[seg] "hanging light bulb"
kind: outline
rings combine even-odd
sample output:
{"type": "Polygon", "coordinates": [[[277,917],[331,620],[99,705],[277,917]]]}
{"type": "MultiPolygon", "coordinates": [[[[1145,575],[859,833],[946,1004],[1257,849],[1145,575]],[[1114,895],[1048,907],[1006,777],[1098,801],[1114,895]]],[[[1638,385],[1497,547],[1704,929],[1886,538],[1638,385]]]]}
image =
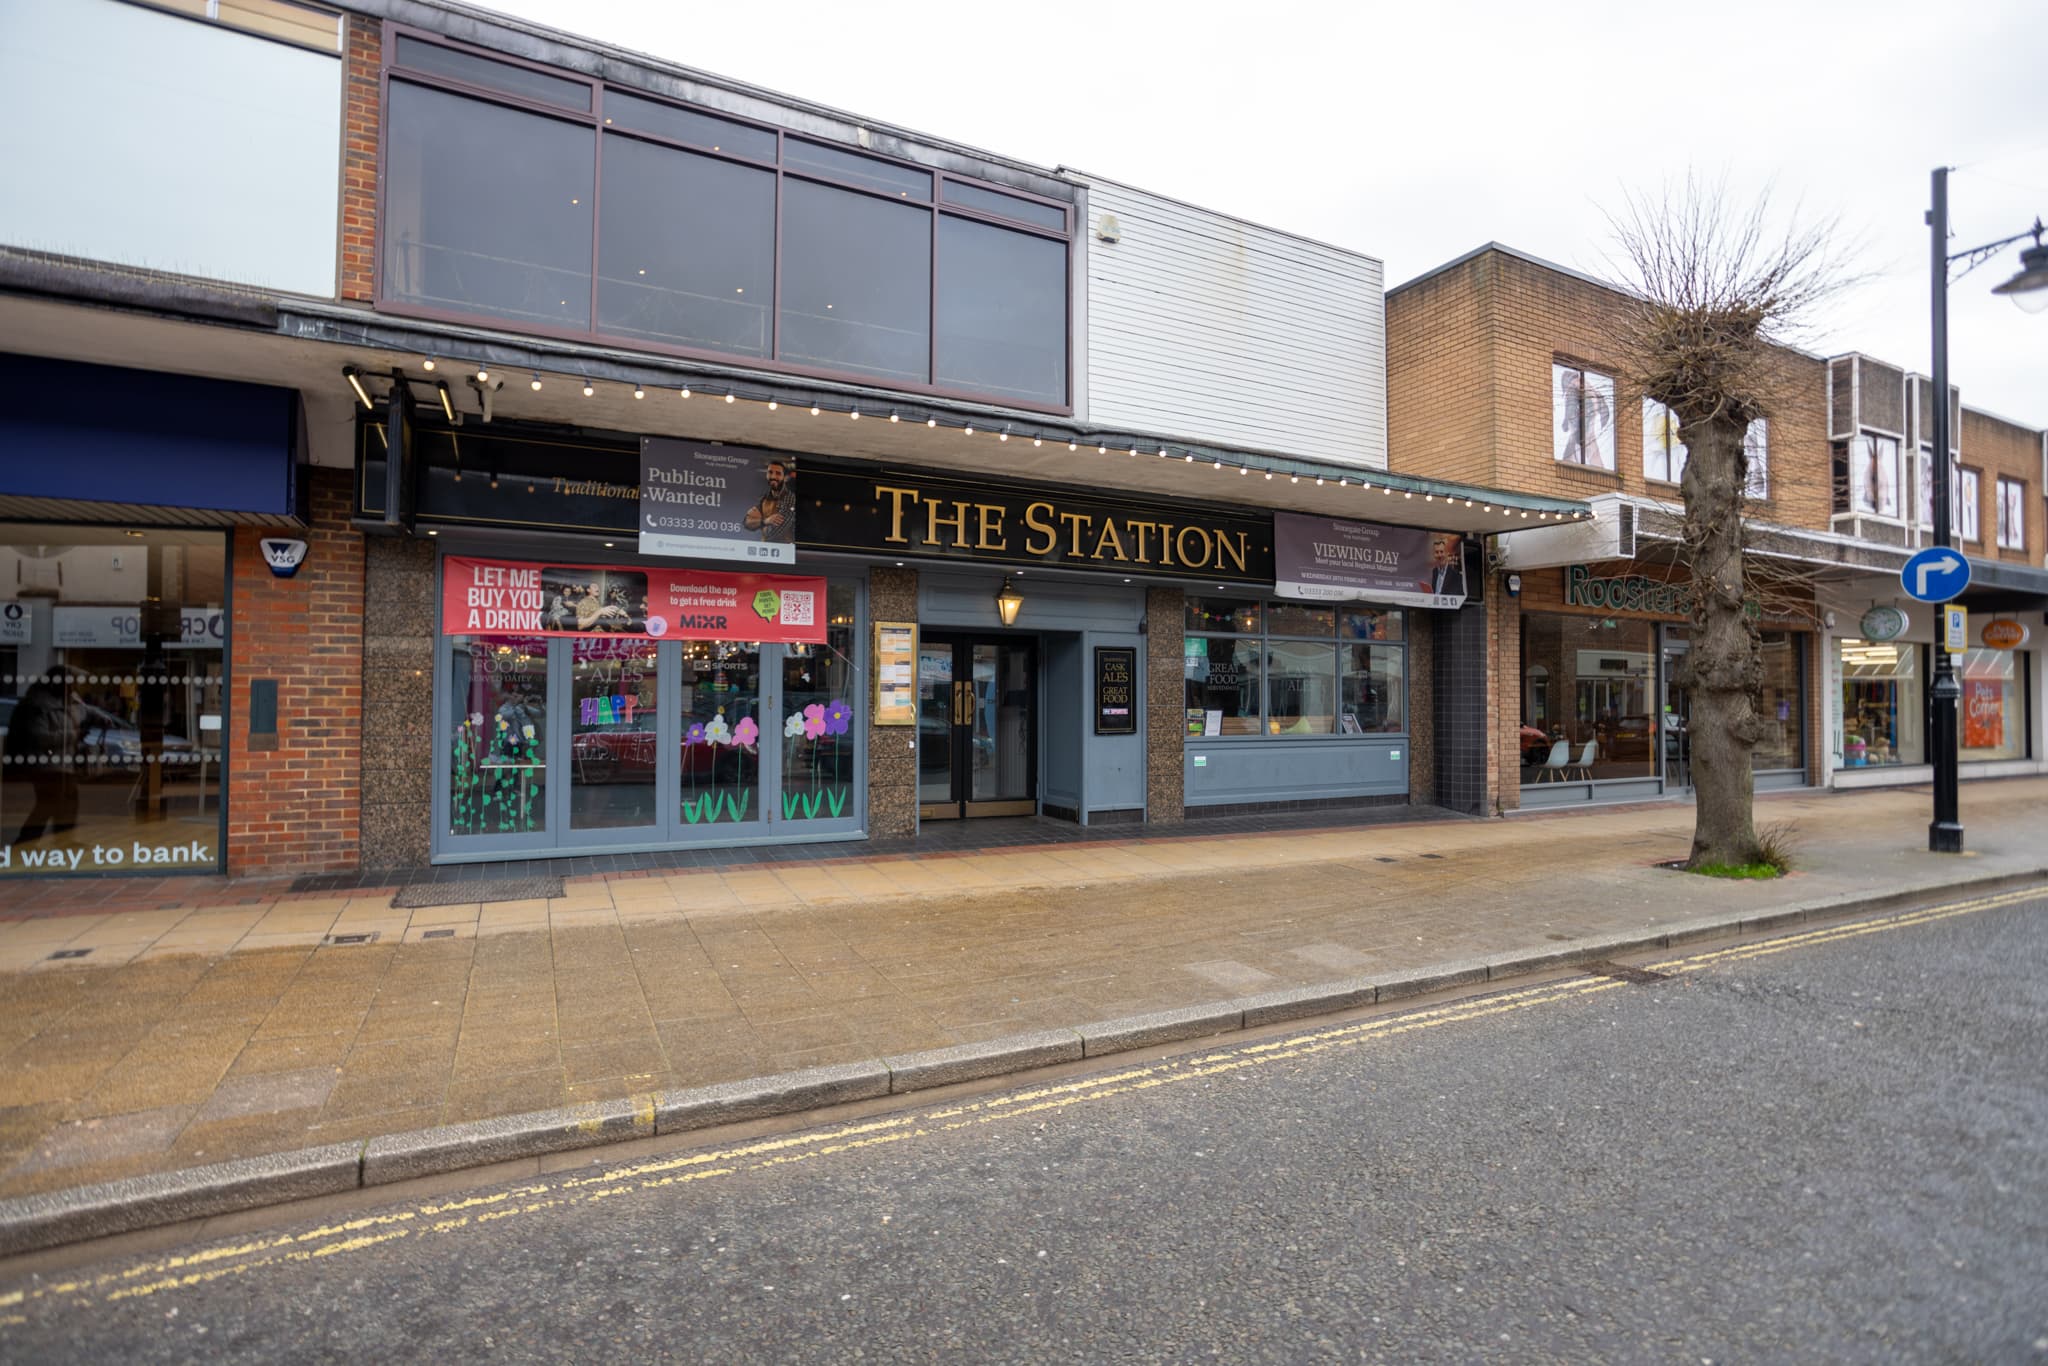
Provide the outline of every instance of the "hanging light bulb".
{"type": "Polygon", "coordinates": [[[1009,439],[1010,434],[1006,427],[1003,431],[998,434],[999,441],[1006,443],[1009,439]]]}
{"type": "Polygon", "coordinates": [[[892,410],[890,414],[889,420],[891,424],[897,424],[900,420],[900,416],[898,412],[892,410]]]}
{"type": "Polygon", "coordinates": [[[1290,484],[1299,484],[1299,475],[1290,475],[1290,484]]]}
{"type": "Polygon", "coordinates": [[[1184,456],[1184,463],[1192,464],[1195,459],[1191,451],[1184,456]]]}
{"type": "Polygon", "coordinates": [[[435,370],[437,365],[436,358],[431,354],[426,356],[423,362],[423,367],[426,371],[431,372],[435,370]]]}
{"type": "Polygon", "coordinates": [[[1076,442],[1070,441],[1068,444],[1068,450],[1071,452],[1077,451],[1078,447],[1076,442]]]}
{"type": "Polygon", "coordinates": [[[689,399],[691,396],[691,389],[686,385],[679,390],[680,396],[684,399],[689,399]]]}
{"type": "Polygon", "coordinates": [[[490,378],[489,373],[486,367],[480,365],[476,373],[476,378],[479,383],[488,383],[490,378]]]}
{"type": "Polygon", "coordinates": [[[1219,470],[1223,467],[1220,458],[1214,461],[1213,466],[1214,469],[1219,470]]]}
{"type": "Polygon", "coordinates": [[[593,396],[595,391],[592,383],[587,380],[582,387],[582,392],[585,397],[589,397],[593,396]]]}
{"type": "Polygon", "coordinates": [[[778,410],[779,406],[778,402],[773,399],[767,400],[767,409],[772,412],[778,410]]]}
{"type": "Polygon", "coordinates": [[[636,383],[632,394],[637,401],[645,398],[645,390],[640,384],[636,383]]]}
{"type": "Polygon", "coordinates": [[[964,436],[971,437],[974,433],[974,429],[970,423],[964,427],[964,436]]]}
{"type": "Polygon", "coordinates": [[[537,392],[542,389],[542,380],[538,371],[535,371],[530,382],[530,386],[532,390],[537,392]]]}
{"type": "Polygon", "coordinates": [[[725,402],[729,404],[735,403],[737,398],[736,393],[732,391],[728,391],[725,396],[725,402]]]}
{"type": "Polygon", "coordinates": [[[1042,438],[1034,437],[1033,442],[1034,449],[1042,447],[1042,438]]]}
{"type": "Polygon", "coordinates": [[[1324,486],[1325,482],[1324,478],[1322,476],[1318,476],[1315,481],[1317,486],[1320,487],[1324,486]]]}
{"type": "Polygon", "coordinates": [[[936,428],[937,424],[936,416],[927,418],[927,428],[936,428]]]}
{"type": "Polygon", "coordinates": [[[814,417],[819,416],[820,410],[818,406],[814,404],[810,409],[810,414],[814,417]]]}
{"type": "Polygon", "coordinates": [[[858,409],[856,408],[850,411],[850,420],[858,421],[860,416],[858,409]]]}

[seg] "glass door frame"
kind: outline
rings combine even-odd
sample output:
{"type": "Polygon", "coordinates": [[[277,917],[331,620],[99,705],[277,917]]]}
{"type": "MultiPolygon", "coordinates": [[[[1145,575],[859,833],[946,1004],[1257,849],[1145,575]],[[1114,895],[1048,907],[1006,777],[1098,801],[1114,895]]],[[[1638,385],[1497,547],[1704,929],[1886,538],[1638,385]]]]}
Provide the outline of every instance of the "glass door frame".
{"type": "Polygon", "coordinates": [[[966,630],[933,630],[923,634],[918,648],[943,645],[953,652],[950,755],[951,795],[945,802],[918,801],[919,820],[942,820],[1038,814],[1042,800],[1040,759],[1043,653],[1037,633],[966,630]],[[1029,651],[1030,704],[1026,716],[1027,732],[1024,743],[1029,794],[1026,798],[979,800],[972,798],[971,757],[973,750],[973,650],[983,644],[1029,651]]]}
{"type": "Polygon", "coordinates": [[[1677,732],[1680,755],[1676,766],[1683,775],[1682,779],[1675,774],[1671,755],[1672,739],[1670,701],[1673,692],[1680,689],[1673,678],[1676,662],[1690,653],[1690,642],[1684,627],[1666,624],[1658,626],[1658,686],[1656,718],[1658,775],[1666,793],[1692,791],[1690,743],[1690,701],[1687,695],[1681,725],[1677,732]]]}

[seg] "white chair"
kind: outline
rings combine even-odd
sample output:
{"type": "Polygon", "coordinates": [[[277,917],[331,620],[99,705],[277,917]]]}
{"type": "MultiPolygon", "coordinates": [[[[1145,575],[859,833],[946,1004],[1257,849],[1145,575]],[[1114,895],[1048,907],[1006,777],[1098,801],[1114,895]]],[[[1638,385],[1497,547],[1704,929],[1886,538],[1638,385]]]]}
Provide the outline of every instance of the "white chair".
{"type": "Polygon", "coordinates": [[[1570,760],[1570,745],[1567,739],[1559,739],[1554,744],[1539,773],[1538,782],[1557,780],[1562,781],[1572,767],[1570,760]]]}
{"type": "Polygon", "coordinates": [[[1587,740],[1576,762],[1569,765],[1567,776],[1571,776],[1569,771],[1576,771],[1579,778],[1591,782],[1591,768],[1597,756],[1597,740],[1587,740]]]}

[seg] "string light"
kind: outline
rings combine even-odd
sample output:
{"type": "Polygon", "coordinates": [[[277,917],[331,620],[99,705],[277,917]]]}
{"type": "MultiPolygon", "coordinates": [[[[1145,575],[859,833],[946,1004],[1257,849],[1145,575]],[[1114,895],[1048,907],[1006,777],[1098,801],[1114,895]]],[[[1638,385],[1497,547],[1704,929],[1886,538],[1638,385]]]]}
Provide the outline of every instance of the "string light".
{"type": "Polygon", "coordinates": [[[1006,443],[1009,439],[1009,432],[1006,427],[998,436],[999,441],[1006,443]]]}
{"type": "Polygon", "coordinates": [[[640,384],[636,383],[633,391],[633,395],[636,400],[641,400],[645,398],[645,390],[640,384]]]}
{"type": "Polygon", "coordinates": [[[435,370],[437,365],[436,358],[430,354],[423,360],[423,367],[426,371],[431,372],[435,370]]]}
{"type": "Polygon", "coordinates": [[[1106,454],[1107,450],[1106,445],[1098,445],[1098,454],[1106,454]]]}
{"type": "Polygon", "coordinates": [[[857,408],[854,408],[850,413],[850,420],[859,421],[860,414],[857,408]]]}
{"type": "Polygon", "coordinates": [[[1034,437],[1033,444],[1034,448],[1042,447],[1042,438],[1034,437]]]}
{"type": "Polygon", "coordinates": [[[928,417],[926,426],[929,428],[936,428],[937,424],[936,417],[928,417]]]}
{"type": "Polygon", "coordinates": [[[1222,468],[1222,463],[1220,459],[1216,459],[1213,463],[1213,468],[1220,471],[1222,468]]]}
{"type": "Polygon", "coordinates": [[[1070,441],[1068,444],[1068,450],[1072,452],[1076,451],[1078,448],[1077,442],[1070,441]]]}
{"type": "Polygon", "coordinates": [[[542,380],[538,371],[533,373],[530,383],[531,390],[538,392],[542,389],[542,380]]]}
{"type": "Polygon", "coordinates": [[[476,378],[479,383],[489,383],[489,373],[486,367],[480,365],[476,373],[476,378]]]}
{"type": "Polygon", "coordinates": [[[1184,458],[1184,463],[1193,463],[1195,458],[1190,451],[1190,453],[1186,454],[1184,458]]]}
{"type": "Polygon", "coordinates": [[[768,410],[772,412],[779,410],[779,404],[777,400],[771,398],[766,405],[768,410]]]}
{"type": "Polygon", "coordinates": [[[686,385],[680,389],[680,397],[687,400],[691,397],[691,389],[686,385]]]}
{"type": "Polygon", "coordinates": [[[736,393],[732,391],[728,391],[724,397],[724,401],[728,404],[732,404],[736,402],[736,393]]]}
{"type": "Polygon", "coordinates": [[[891,424],[897,424],[900,420],[900,416],[898,412],[892,410],[890,414],[889,420],[891,424]]]}
{"type": "Polygon", "coordinates": [[[814,404],[810,409],[810,414],[814,417],[818,416],[820,412],[819,407],[814,404]]]}
{"type": "Polygon", "coordinates": [[[964,426],[964,436],[971,437],[974,433],[974,429],[971,424],[964,426]]]}
{"type": "Polygon", "coordinates": [[[594,395],[594,386],[587,380],[582,387],[582,392],[585,397],[590,397],[594,395]]]}

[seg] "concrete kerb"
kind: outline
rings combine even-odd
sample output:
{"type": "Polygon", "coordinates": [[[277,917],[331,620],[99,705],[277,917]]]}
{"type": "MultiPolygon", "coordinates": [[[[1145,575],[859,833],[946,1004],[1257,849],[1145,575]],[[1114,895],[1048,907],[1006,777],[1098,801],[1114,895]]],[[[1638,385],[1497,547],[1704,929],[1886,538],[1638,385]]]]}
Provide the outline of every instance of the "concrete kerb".
{"type": "Polygon", "coordinates": [[[2048,866],[1915,889],[1832,897],[1806,906],[1699,917],[1649,933],[1608,935],[1552,949],[1446,962],[1375,980],[1351,979],[898,1056],[395,1135],[355,1143],[295,1151],[0,1201],[0,1255],[16,1255],[77,1241],[523,1158],[794,1113],[1026,1071],[1161,1044],[1229,1033],[1724,936],[1765,931],[1943,898],[1985,896],[2048,880],[2048,866]]]}

